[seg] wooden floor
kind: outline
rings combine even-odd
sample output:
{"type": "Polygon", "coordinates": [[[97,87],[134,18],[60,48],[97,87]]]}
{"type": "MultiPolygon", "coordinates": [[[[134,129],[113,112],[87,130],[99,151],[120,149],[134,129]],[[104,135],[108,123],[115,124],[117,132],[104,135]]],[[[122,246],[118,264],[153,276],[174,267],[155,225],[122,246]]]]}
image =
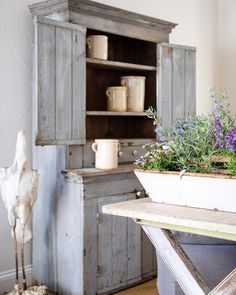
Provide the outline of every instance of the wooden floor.
{"type": "MultiPolygon", "coordinates": [[[[113,295],[158,295],[157,289],[156,286],[156,279],[154,279],[152,280],[147,282],[131,288],[127,289],[127,290],[116,293],[113,295]]],[[[47,295],[55,295],[55,293],[48,291],[47,290],[47,295]]],[[[5,295],[7,295],[7,293],[2,294],[5,295]]]]}
{"type": "Polygon", "coordinates": [[[156,286],[156,279],[155,279],[134,287],[120,292],[114,294],[116,295],[158,295],[157,289],[156,286]]]}

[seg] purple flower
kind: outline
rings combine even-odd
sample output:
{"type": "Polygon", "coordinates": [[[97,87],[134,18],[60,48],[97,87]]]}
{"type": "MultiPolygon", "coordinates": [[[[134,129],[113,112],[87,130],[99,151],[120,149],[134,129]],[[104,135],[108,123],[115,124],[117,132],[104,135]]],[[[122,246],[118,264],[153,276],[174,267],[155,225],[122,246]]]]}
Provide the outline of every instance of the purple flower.
{"type": "Polygon", "coordinates": [[[166,140],[164,136],[160,134],[159,137],[159,141],[161,142],[165,142],[166,140]]]}
{"type": "Polygon", "coordinates": [[[225,137],[226,145],[226,149],[231,152],[235,152],[236,150],[236,126],[234,127],[232,127],[228,133],[227,133],[225,137]]]}
{"type": "Polygon", "coordinates": [[[177,135],[181,135],[181,134],[183,130],[180,124],[177,124],[176,129],[176,131],[177,135]]]}
{"type": "Polygon", "coordinates": [[[190,135],[191,131],[191,129],[193,129],[195,127],[193,123],[192,122],[187,120],[188,119],[183,119],[185,120],[179,120],[176,125],[176,134],[180,139],[184,134],[186,135],[190,135]]]}
{"type": "Polygon", "coordinates": [[[222,126],[221,121],[219,117],[216,117],[214,124],[215,125],[214,136],[215,141],[218,148],[224,148],[225,145],[224,140],[224,135],[222,126]]]}
{"type": "Polygon", "coordinates": [[[215,122],[215,127],[217,130],[221,130],[222,127],[221,122],[219,117],[216,117],[215,122]]]}
{"type": "Polygon", "coordinates": [[[160,141],[162,143],[167,141],[165,137],[162,133],[162,128],[159,126],[157,126],[155,130],[155,132],[156,132],[159,139],[159,143],[160,141]]]}

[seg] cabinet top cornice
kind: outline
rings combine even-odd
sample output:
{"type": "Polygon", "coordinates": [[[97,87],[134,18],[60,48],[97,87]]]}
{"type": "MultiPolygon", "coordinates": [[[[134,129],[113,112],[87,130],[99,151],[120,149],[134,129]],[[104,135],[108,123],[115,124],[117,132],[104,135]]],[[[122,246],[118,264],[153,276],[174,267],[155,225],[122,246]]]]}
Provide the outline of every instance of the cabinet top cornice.
{"type": "Polygon", "coordinates": [[[82,14],[99,17],[112,20],[135,25],[152,29],[153,30],[165,31],[168,35],[177,24],[170,22],[139,14],[125,10],[115,7],[106,5],[96,2],[88,0],[49,0],[47,1],[42,1],[29,6],[30,11],[33,16],[46,16],[53,13],[58,12],[69,11],[69,12],[82,14]]]}

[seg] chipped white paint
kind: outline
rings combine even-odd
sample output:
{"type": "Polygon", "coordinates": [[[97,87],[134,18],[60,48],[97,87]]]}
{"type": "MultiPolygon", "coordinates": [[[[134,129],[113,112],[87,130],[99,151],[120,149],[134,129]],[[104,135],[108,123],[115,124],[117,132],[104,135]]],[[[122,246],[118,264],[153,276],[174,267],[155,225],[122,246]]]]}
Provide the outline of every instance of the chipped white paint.
{"type": "Polygon", "coordinates": [[[223,211],[236,212],[236,178],[234,177],[219,175],[218,177],[215,175],[200,174],[202,175],[188,173],[180,176],[178,172],[168,173],[163,172],[147,171],[136,170],[135,173],[139,179],[148,194],[152,199],[155,202],[177,205],[200,208],[211,209],[215,209],[223,211]]]}
{"type": "Polygon", "coordinates": [[[30,286],[27,290],[23,291],[22,295],[43,295],[47,294],[47,287],[45,286],[32,286],[31,288],[30,286]]]}

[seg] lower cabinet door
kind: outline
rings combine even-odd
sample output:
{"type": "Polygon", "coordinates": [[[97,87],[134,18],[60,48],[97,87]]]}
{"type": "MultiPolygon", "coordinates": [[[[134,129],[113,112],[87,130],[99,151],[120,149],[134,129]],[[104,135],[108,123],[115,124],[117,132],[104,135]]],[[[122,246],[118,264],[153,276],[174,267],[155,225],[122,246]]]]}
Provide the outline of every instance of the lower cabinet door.
{"type": "Polygon", "coordinates": [[[98,265],[97,284],[98,294],[102,294],[117,289],[124,287],[136,281],[140,280],[141,276],[141,227],[128,218],[113,216],[100,213],[103,205],[107,204],[135,199],[136,195],[132,193],[129,194],[126,194],[114,196],[110,196],[98,199],[97,207],[98,213],[98,223],[97,234],[98,240],[97,259],[98,265]]]}
{"type": "Polygon", "coordinates": [[[141,254],[142,272],[142,278],[145,279],[151,278],[151,277],[156,275],[157,269],[157,260],[156,251],[150,240],[147,236],[145,232],[142,229],[141,240],[141,250],[142,256],[141,254]]]}

